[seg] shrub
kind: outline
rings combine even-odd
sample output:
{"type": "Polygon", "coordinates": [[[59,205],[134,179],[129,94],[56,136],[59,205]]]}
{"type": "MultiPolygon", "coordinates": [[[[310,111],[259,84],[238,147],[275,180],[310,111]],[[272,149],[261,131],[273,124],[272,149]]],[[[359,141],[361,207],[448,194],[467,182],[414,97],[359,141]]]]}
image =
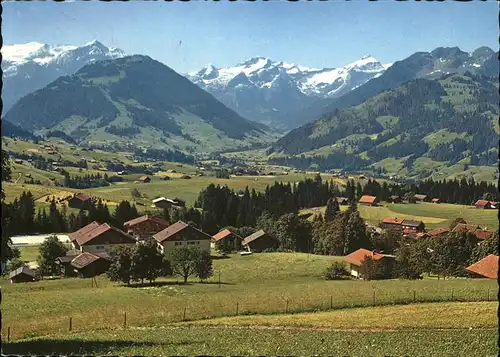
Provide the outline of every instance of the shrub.
{"type": "Polygon", "coordinates": [[[344,264],[339,262],[333,262],[331,266],[326,269],[325,274],[325,279],[328,280],[341,280],[346,279],[349,277],[349,273],[346,268],[344,264]]]}

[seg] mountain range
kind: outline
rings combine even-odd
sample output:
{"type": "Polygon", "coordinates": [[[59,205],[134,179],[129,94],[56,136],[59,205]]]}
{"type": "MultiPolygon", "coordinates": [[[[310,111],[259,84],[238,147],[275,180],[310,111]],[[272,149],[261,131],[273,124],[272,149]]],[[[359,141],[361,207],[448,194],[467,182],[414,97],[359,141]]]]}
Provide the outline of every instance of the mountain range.
{"type": "Polygon", "coordinates": [[[93,41],[82,46],[68,45],[51,45],[35,42],[23,44],[5,45],[1,48],[2,60],[1,66],[3,73],[3,89],[2,96],[4,113],[10,109],[17,100],[34,91],[44,87],[61,76],[73,74],[87,64],[101,60],[119,58],[125,56],[124,52],[118,48],[107,47],[98,41],[93,41]]]}
{"type": "Polygon", "coordinates": [[[42,134],[48,130],[57,130],[63,132],[79,142],[89,142],[97,144],[136,145],[170,148],[193,152],[206,152],[269,143],[274,137],[267,134],[268,129],[265,125],[246,120],[219,102],[211,95],[165,65],[146,56],[134,55],[111,60],[99,61],[86,65],[73,75],[60,77],[43,88],[21,98],[6,114],[3,119],[37,134],[42,134]]]}
{"type": "Polygon", "coordinates": [[[231,67],[217,68],[211,64],[200,70],[186,75],[191,81],[212,94],[223,103],[248,119],[261,122],[282,129],[291,129],[296,125],[287,120],[287,114],[307,107],[317,100],[323,98],[336,98],[362,85],[371,79],[381,75],[390,65],[383,65],[372,56],[366,56],[361,59],[340,68],[312,68],[280,61],[276,61],[263,57],[255,57],[231,67]]]}

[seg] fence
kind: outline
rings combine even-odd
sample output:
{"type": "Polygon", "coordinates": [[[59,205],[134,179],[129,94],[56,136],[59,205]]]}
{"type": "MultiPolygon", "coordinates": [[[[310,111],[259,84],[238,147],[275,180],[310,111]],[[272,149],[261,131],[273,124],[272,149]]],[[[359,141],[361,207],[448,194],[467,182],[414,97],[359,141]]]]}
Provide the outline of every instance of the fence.
{"type": "Polygon", "coordinates": [[[210,305],[196,304],[186,305],[180,309],[173,308],[168,314],[160,313],[154,316],[146,314],[141,314],[140,310],[118,312],[113,315],[106,314],[105,323],[91,323],[95,319],[90,319],[82,313],[72,316],[60,317],[50,320],[50,324],[36,326],[30,329],[24,325],[16,329],[16,323],[9,324],[2,329],[2,341],[9,341],[51,334],[60,334],[85,331],[89,329],[120,328],[154,326],[186,321],[201,320],[220,317],[228,317],[242,315],[263,315],[304,313],[325,311],[350,308],[413,304],[431,302],[464,302],[495,301],[496,297],[494,289],[480,290],[454,289],[439,291],[419,291],[415,290],[402,293],[397,296],[393,293],[382,293],[374,290],[371,294],[349,295],[341,299],[335,295],[325,296],[305,302],[301,299],[294,299],[287,297],[277,301],[273,304],[262,305],[255,301],[240,301],[215,307],[210,305]]]}

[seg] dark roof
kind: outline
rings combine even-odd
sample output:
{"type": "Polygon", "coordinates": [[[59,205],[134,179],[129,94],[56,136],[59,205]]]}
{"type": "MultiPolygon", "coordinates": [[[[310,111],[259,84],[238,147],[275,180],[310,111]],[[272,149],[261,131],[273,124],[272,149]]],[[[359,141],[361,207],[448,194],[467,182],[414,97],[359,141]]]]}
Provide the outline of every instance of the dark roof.
{"type": "Polygon", "coordinates": [[[154,235],[153,237],[157,242],[161,243],[166,240],[168,240],[176,234],[181,231],[185,229],[192,229],[201,233],[207,237],[207,239],[211,239],[212,237],[204,232],[192,226],[191,226],[184,222],[180,221],[178,221],[161,231],[154,235]]]}
{"type": "Polygon", "coordinates": [[[406,219],[402,221],[402,225],[404,226],[417,227],[425,223],[421,222],[423,221],[409,220],[406,219]]]}
{"type": "Polygon", "coordinates": [[[359,266],[363,263],[362,262],[367,256],[372,258],[373,260],[377,261],[382,259],[386,256],[384,254],[378,253],[361,248],[344,257],[344,260],[348,262],[349,263],[359,266]]]}
{"type": "Polygon", "coordinates": [[[368,195],[364,195],[360,198],[359,203],[367,203],[371,204],[375,202],[377,197],[368,195]]]}
{"type": "Polygon", "coordinates": [[[246,244],[266,236],[270,238],[275,240],[275,238],[269,235],[263,230],[260,230],[244,238],[243,243],[246,244]]]}
{"type": "Polygon", "coordinates": [[[56,258],[56,261],[59,261],[61,263],[69,263],[78,255],[66,255],[68,256],[63,256],[56,258]]]}
{"type": "Polygon", "coordinates": [[[36,278],[36,273],[31,269],[25,266],[22,266],[13,271],[9,273],[9,279],[13,279],[12,278],[21,274],[23,274],[36,278]]]}
{"type": "Polygon", "coordinates": [[[495,255],[491,254],[479,261],[465,268],[467,271],[492,279],[498,279],[498,267],[499,257],[495,255]]]}
{"type": "Polygon", "coordinates": [[[159,217],[155,216],[143,215],[145,216],[138,217],[128,221],[124,223],[124,227],[130,227],[143,222],[150,221],[163,225],[166,227],[170,226],[168,222],[159,217]]]}

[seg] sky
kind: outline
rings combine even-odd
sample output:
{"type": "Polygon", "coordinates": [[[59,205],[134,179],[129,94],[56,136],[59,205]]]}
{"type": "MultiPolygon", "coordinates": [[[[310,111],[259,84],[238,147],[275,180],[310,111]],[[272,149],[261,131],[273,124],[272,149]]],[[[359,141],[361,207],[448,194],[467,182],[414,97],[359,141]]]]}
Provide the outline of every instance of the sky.
{"type": "Polygon", "coordinates": [[[210,63],[218,67],[231,66],[253,57],[259,56],[315,68],[343,66],[369,54],[385,64],[400,60],[418,51],[430,51],[437,47],[457,46],[468,53],[483,45],[498,51],[498,1],[446,2],[405,2],[390,0],[371,2],[365,0],[310,2],[269,1],[265,2],[221,2],[207,1],[175,2],[152,1],[136,2],[83,2],[75,0],[69,3],[43,2],[3,2],[3,24],[2,33],[4,44],[34,42],[81,45],[96,39],[108,46],[117,47],[130,54],[144,54],[162,62],[180,73],[196,71],[210,63]]]}

